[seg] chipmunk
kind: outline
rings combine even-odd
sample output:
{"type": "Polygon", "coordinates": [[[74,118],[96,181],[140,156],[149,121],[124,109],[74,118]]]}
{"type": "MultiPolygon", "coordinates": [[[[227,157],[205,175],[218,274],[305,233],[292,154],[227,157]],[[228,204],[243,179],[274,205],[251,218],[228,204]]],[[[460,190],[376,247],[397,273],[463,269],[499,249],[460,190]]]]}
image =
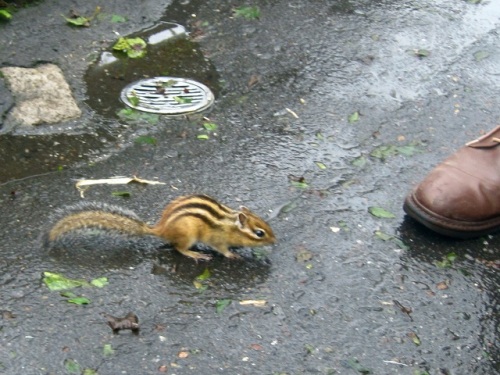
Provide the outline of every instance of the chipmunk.
{"type": "Polygon", "coordinates": [[[190,195],[180,197],[168,204],[164,210],[161,218],[156,225],[151,227],[139,219],[137,215],[131,211],[115,206],[99,203],[88,202],[70,207],[63,210],[66,215],[56,222],[46,235],[46,245],[50,246],[60,242],[64,243],[65,236],[71,238],[76,236],[95,235],[103,232],[139,236],[151,235],[156,236],[169,243],[180,253],[196,260],[210,260],[212,256],[191,250],[192,246],[199,242],[209,246],[229,259],[240,257],[230,251],[229,247],[260,246],[276,243],[276,239],[272,230],[266,222],[247,208],[242,206],[239,211],[234,210],[205,195],[190,195]]]}

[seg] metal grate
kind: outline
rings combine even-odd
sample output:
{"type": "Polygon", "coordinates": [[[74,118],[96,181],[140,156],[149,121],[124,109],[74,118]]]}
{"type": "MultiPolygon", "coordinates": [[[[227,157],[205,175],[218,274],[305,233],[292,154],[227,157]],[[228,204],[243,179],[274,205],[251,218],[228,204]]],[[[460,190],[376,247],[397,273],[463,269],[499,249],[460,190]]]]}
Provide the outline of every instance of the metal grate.
{"type": "Polygon", "coordinates": [[[121,92],[121,100],[128,106],[134,109],[141,111],[159,114],[175,115],[198,112],[208,109],[214,102],[214,96],[208,87],[198,82],[187,79],[172,77],[153,77],[155,78],[144,79],[127,85],[121,92]]]}

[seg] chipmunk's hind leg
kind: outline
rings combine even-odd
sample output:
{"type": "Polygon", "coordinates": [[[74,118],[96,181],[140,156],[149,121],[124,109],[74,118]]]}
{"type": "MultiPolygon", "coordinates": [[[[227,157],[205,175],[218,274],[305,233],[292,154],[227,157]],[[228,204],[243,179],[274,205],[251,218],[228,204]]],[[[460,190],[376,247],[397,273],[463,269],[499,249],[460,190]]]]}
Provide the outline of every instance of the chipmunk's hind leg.
{"type": "Polygon", "coordinates": [[[195,259],[196,261],[201,260],[205,260],[207,261],[213,259],[210,255],[190,250],[191,247],[195,244],[188,240],[183,240],[181,239],[172,244],[177,251],[182,254],[188,257],[195,259]]]}

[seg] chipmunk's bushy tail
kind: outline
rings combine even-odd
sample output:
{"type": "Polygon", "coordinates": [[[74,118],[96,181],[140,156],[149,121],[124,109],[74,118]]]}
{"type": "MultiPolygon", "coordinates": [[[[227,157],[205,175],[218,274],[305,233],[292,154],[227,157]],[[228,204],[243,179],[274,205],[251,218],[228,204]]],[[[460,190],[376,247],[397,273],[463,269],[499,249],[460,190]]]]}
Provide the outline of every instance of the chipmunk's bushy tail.
{"type": "Polygon", "coordinates": [[[95,249],[128,247],[139,242],[141,238],[152,236],[151,228],[145,223],[132,211],[120,207],[97,202],[83,202],[72,206],[56,210],[50,221],[52,225],[43,235],[44,246],[49,249],[63,248],[67,250],[74,248],[82,248],[95,249]]]}

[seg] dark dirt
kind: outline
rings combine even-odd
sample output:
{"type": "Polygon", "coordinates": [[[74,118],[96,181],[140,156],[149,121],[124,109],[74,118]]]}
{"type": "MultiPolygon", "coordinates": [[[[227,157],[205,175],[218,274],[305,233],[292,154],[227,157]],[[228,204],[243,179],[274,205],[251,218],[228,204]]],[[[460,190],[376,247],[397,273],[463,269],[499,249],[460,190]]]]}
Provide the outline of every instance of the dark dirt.
{"type": "MultiPolygon", "coordinates": [[[[85,115],[75,122],[0,135],[0,225],[3,240],[0,244],[0,371],[7,374],[45,374],[82,373],[86,369],[102,374],[216,374],[494,374],[500,372],[498,235],[460,242],[433,234],[405,216],[401,207],[405,196],[442,158],[499,123],[498,96],[500,64],[498,45],[500,7],[495,2],[437,1],[307,1],[253,3],[202,1],[164,3],[123,1],[104,5],[95,1],[43,2],[17,11],[11,21],[0,24],[0,66],[32,66],[42,61],[60,65],[85,115]],[[147,244],[144,254],[129,248],[120,253],[92,252],[56,257],[41,249],[40,234],[49,226],[51,211],[82,200],[74,185],[77,178],[104,178],[120,175],[162,180],[166,185],[91,186],[84,199],[118,204],[132,210],[149,223],[157,221],[163,207],[176,196],[193,192],[210,194],[233,208],[243,204],[260,214],[274,217],[270,222],[280,242],[271,249],[241,249],[245,260],[233,262],[217,257],[210,262],[195,263],[158,244],[147,244]],[[201,116],[174,119],[160,118],[156,125],[142,121],[131,122],[98,113],[91,103],[97,93],[84,79],[94,60],[121,35],[132,35],[161,21],[182,23],[191,33],[191,40],[216,72],[219,90],[215,107],[206,116],[219,127],[205,142],[196,137],[206,133],[201,116]],[[92,300],[88,306],[71,305],[57,292],[50,292],[41,280],[44,270],[88,280],[105,275],[110,283],[104,287],[72,290],[92,300]],[[98,4],[104,13],[126,15],[128,22],[113,24],[104,18],[83,29],[68,27],[60,15],[73,9],[90,15],[98,4]],[[123,318],[130,311],[139,316],[139,334],[125,330],[114,334],[101,313],[123,318]],[[234,15],[234,8],[245,5],[259,5],[260,19],[248,20],[234,15]],[[375,218],[367,210],[377,205],[395,214],[393,219],[375,218]],[[208,266],[211,275],[203,292],[192,283],[208,266]],[[155,138],[155,144],[136,142],[140,135],[155,138]],[[130,198],[112,196],[112,191],[130,191],[130,198]],[[266,301],[264,306],[239,304],[249,300],[266,301]],[[217,313],[217,306],[228,299],[232,303],[217,313]],[[360,113],[357,122],[347,120],[355,112],[360,113]],[[430,51],[424,58],[414,50],[430,51]],[[103,351],[108,343],[114,352],[103,351]]],[[[1,83],[0,111],[6,111],[11,104],[1,83]]]]}

